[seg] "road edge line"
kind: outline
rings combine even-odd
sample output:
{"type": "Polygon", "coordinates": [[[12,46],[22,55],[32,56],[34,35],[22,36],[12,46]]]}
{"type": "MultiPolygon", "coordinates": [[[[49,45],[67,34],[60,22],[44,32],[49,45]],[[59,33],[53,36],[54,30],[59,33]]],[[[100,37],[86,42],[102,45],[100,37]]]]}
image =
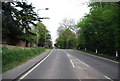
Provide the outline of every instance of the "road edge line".
{"type": "MultiPolygon", "coordinates": [[[[37,66],[40,65],[44,60],[46,60],[50,55],[53,52],[53,49],[48,53],[49,54],[39,61],[33,65],[24,72],[22,73],[14,79],[12,81],[20,81],[22,78],[26,77],[24,75],[26,75],[27,76],[30,73],[29,71],[31,70],[32,68],[34,68],[33,70],[36,68],[35,66],[37,66]],[[25,74],[28,73],[27,75],[25,74]],[[24,77],[22,77],[23,75],[24,77]],[[35,68],[34,67],[35,67],[35,68]],[[29,72],[29,73],[28,72],[29,72]],[[22,78],[21,77],[22,77],[22,78]]],[[[31,71],[32,72],[32,71],[31,71]]]]}
{"type": "Polygon", "coordinates": [[[89,65],[85,63],[78,59],[77,60],[88,67],[91,67],[89,65]]]}
{"type": "Polygon", "coordinates": [[[119,62],[112,60],[105,58],[98,56],[91,54],[84,52],[76,50],[79,52],[85,53],[86,54],[92,56],[103,59],[109,61],[113,62],[118,64],[119,62]]]}

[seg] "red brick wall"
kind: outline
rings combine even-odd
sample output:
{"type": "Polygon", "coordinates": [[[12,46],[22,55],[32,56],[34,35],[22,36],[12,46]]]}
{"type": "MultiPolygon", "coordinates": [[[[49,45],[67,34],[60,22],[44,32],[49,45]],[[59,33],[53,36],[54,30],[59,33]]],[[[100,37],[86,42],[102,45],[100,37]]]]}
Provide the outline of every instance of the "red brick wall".
{"type": "Polygon", "coordinates": [[[2,42],[1,40],[0,43],[4,44],[13,45],[20,46],[24,46],[25,47],[26,46],[26,42],[25,42],[21,40],[16,40],[8,38],[2,38],[2,42]]]}
{"type": "Polygon", "coordinates": [[[19,40],[16,45],[19,46],[24,46],[25,47],[26,46],[26,42],[25,42],[21,40],[19,40]]]}

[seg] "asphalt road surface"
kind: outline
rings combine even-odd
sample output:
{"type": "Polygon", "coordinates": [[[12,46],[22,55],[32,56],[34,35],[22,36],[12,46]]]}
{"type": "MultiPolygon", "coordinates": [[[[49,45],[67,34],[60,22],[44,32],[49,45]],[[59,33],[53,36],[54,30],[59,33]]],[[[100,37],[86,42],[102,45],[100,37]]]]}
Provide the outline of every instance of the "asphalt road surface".
{"type": "Polygon", "coordinates": [[[38,64],[24,75],[19,79],[79,79],[77,80],[82,81],[82,79],[97,79],[98,81],[104,79],[106,79],[108,81],[113,81],[113,79],[118,79],[118,63],[114,62],[104,59],[87,54],[79,51],[73,50],[67,50],[57,49],[53,49],[50,54],[38,64]]]}

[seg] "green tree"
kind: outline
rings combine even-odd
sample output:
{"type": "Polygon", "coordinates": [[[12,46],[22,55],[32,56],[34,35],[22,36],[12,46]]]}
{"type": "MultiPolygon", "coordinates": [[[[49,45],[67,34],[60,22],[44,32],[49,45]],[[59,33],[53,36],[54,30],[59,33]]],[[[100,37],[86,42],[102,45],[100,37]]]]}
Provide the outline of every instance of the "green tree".
{"type": "Polygon", "coordinates": [[[115,55],[115,51],[120,49],[119,45],[120,43],[116,40],[119,40],[120,39],[118,31],[120,31],[119,29],[120,29],[118,25],[118,18],[119,8],[120,8],[118,4],[119,3],[110,2],[112,3],[104,2],[95,2],[97,3],[92,3],[88,6],[91,7],[90,12],[90,13],[85,16],[84,17],[84,18],[76,25],[80,28],[78,37],[79,39],[78,38],[79,43],[79,47],[84,47],[85,49],[85,46],[88,50],[93,51],[95,51],[95,49],[99,49],[97,50],[102,53],[106,53],[111,55],[115,55]]]}
{"type": "Polygon", "coordinates": [[[3,35],[3,38],[11,38],[13,40],[20,40],[18,39],[25,41],[26,41],[26,46],[33,40],[31,39],[34,34],[35,36],[35,34],[31,32],[31,24],[33,25],[37,25],[33,22],[35,21],[38,21],[39,20],[36,13],[34,11],[34,6],[33,8],[32,4],[28,4],[25,2],[2,2],[2,13],[3,17],[2,18],[3,22],[2,20],[3,27],[2,31],[3,35]]]}
{"type": "Polygon", "coordinates": [[[58,34],[59,36],[56,40],[56,44],[54,45],[58,48],[76,48],[77,44],[76,36],[76,32],[74,31],[75,29],[75,25],[73,21],[74,20],[64,19],[61,23],[59,28],[58,29],[58,34]],[[67,22],[67,20],[68,20],[68,21],[67,22]]]}
{"type": "Polygon", "coordinates": [[[23,34],[22,33],[17,21],[14,19],[13,15],[13,11],[17,10],[12,6],[10,5],[13,3],[7,2],[8,3],[3,2],[2,5],[2,37],[4,38],[8,38],[17,39],[19,35],[23,34]]]}
{"type": "MultiPolygon", "coordinates": [[[[51,35],[50,35],[48,30],[47,30],[45,25],[43,23],[39,22],[38,22],[36,26],[34,26],[34,33],[35,31],[37,35],[38,33],[38,46],[44,47],[42,46],[48,47],[52,47],[51,35]]],[[[36,38],[36,40],[37,40],[37,39],[36,38]]]]}

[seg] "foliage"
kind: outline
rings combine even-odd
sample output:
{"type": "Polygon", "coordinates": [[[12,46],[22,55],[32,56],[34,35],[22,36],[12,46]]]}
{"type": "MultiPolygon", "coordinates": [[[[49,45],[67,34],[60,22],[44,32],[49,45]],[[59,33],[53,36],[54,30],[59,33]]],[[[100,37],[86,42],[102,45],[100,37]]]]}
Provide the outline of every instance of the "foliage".
{"type": "Polygon", "coordinates": [[[13,11],[17,10],[13,8],[15,7],[11,6],[11,3],[4,3],[3,1],[2,6],[2,37],[10,37],[15,38],[20,35],[21,35],[21,31],[20,28],[19,28],[16,20],[13,19],[15,18],[11,15],[13,15],[13,11]]]}
{"type": "Polygon", "coordinates": [[[25,41],[27,42],[25,43],[29,43],[33,40],[33,36],[37,35],[36,34],[31,32],[31,25],[37,25],[33,22],[36,21],[38,21],[38,17],[36,13],[35,11],[34,13],[34,6],[33,8],[32,4],[28,4],[25,2],[2,2],[2,28],[3,26],[2,30],[3,38],[10,38],[14,40],[20,40],[18,39],[25,41]]]}
{"type": "Polygon", "coordinates": [[[120,11],[120,7],[116,1],[116,3],[114,2],[103,2],[99,3],[101,2],[95,2],[97,3],[92,3],[88,6],[91,7],[90,12],[90,13],[85,16],[84,17],[77,25],[80,29],[79,32],[78,41],[79,39],[78,46],[82,48],[86,48],[90,51],[96,52],[95,51],[97,48],[101,54],[102,53],[113,55],[115,56],[115,51],[119,51],[120,53],[120,29],[119,24],[118,22],[119,18],[118,16],[120,11]]]}
{"type": "Polygon", "coordinates": [[[80,49],[80,51],[91,54],[105,58],[110,59],[116,61],[118,61],[119,63],[120,60],[118,59],[114,56],[109,56],[111,55],[101,53],[97,54],[94,52],[88,51],[87,49],[87,51],[80,49]]]}
{"type": "Polygon", "coordinates": [[[2,47],[2,70],[3,72],[8,70],[26,61],[29,59],[34,57],[35,56],[36,56],[45,51],[45,48],[40,48],[42,47],[36,48],[18,48],[20,47],[12,48],[2,47]]]}
{"type": "Polygon", "coordinates": [[[73,20],[69,20],[68,22],[66,19],[63,20],[62,24],[60,24],[60,27],[58,28],[58,34],[59,34],[59,37],[56,39],[56,43],[55,45],[57,48],[76,48],[77,45],[76,36],[75,32],[73,30],[76,28],[74,27],[75,25],[73,26],[74,23],[69,21],[73,21],[73,20]],[[74,28],[74,29],[73,28],[74,28]]]}
{"type": "Polygon", "coordinates": [[[2,16],[3,23],[2,21],[3,27],[2,31],[3,35],[3,38],[11,38],[13,40],[22,40],[26,42],[26,46],[28,46],[28,44],[32,45],[33,43],[35,44],[37,39],[37,35],[39,35],[38,39],[39,43],[39,46],[43,46],[48,45],[46,46],[52,47],[51,36],[49,33],[49,32],[46,28],[44,24],[40,23],[37,24],[33,21],[41,21],[39,17],[37,15],[35,11],[34,13],[34,8],[36,8],[31,5],[33,4],[28,4],[25,2],[3,2],[2,5],[3,8],[2,9],[3,18],[2,16]],[[37,30],[37,34],[36,32],[37,30]],[[40,27],[37,27],[38,26],[40,27]]]}
{"type": "Polygon", "coordinates": [[[37,33],[38,37],[38,46],[44,47],[43,46],[51,48],[52,46],[51,35],[50,35],[48,30],[47,30],[45,25],[43,23],[39,22],[38,21],[37,26],[34,26],[34,30],[33,31],[37,33]]]}

